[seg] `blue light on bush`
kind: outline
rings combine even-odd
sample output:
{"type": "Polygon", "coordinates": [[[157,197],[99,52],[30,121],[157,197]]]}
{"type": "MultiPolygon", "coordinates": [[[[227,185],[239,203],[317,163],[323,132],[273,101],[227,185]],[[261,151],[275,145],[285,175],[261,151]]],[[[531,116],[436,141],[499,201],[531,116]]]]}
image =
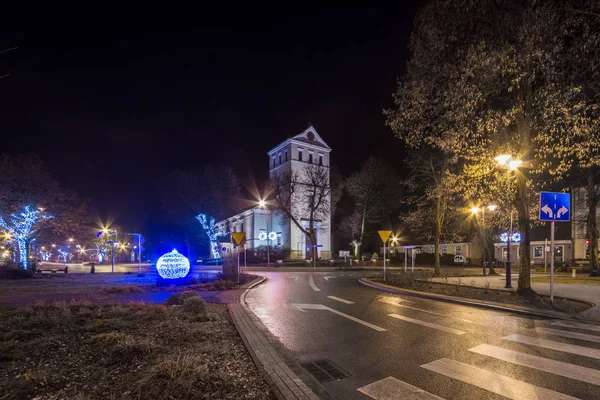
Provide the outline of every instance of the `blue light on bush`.
{"type": "Polygon", "coordinates": [[[163,278],[168,279],[184,278],[188,273],[190,268],[189,260],[184,256],[178,253],[176,249],[174,249],[170,252],[165,254],[158,259],[156,266],[158,274],[163,278]]]}

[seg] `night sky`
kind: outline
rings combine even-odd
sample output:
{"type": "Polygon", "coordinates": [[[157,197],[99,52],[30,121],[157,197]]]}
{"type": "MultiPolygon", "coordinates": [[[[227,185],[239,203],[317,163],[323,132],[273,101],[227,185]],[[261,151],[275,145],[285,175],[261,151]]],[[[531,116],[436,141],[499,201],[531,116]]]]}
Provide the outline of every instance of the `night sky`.
{"type": "Polygon", "coordinates": [[[0,49],[16,46],[20,49],[0,56],[0,75],[11,74],[0,81],[1,153],[36,152],[45,160],[60,183],[86,197],[102,219],[111,218],[131,229],[142,229],[149,216],[160,213],[155,194],[156,180],[173,168],[197,168],[204,164],[233,165],[247,187],[267,176],[267,151],[279,142],[304,130],[310,121],[332,149],[332,162],[344,175],[359,168],[360,163],[372,154],[381,156],[400,169],[403,156],[402,145],[385,125],[382,109],[391,105],[397,78],[406,70],[407,50],[415,6],[399,2],[392,8],[316,8],[300,2],[295,8],[242,8],[232,3],[221,9],[176,4],[140,9],[98,5],[93,8],[32,7],[2,11],[0,49]]]}

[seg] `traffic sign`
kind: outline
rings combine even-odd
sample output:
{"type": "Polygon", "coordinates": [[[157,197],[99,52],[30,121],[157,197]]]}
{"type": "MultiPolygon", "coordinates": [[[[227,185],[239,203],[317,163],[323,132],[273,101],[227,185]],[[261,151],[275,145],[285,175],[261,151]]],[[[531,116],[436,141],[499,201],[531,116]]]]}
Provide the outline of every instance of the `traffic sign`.
{"type": "Polygon", "coordinates": [[[539,221],[545,221],[566,222],[570,221],[570,210],[571,206],[570,199],[570,193],[554,192],[540,192],[540,201],[539,205],[540,209],[539,214],[539,221]]]}
{"type": "Polygon", "coordinates": [[[319,248],[323,247],[322,243],[321,245],[314,245],[310,244],[309,243],[308,248],[315,248],[315,247],[319,248]]]}
{"type": "Polygon", "coordinates": [[[232,240],[235,246],[242,246],[244,245],[246,240],[244,232],[232,232],[231,234],[232,240]]]}
{"type": "Polygon", "coordinates": [[[387,230],[379,230],[378,233],[384,243],[387,241],[392,232],[393,231],[387,230]]]}

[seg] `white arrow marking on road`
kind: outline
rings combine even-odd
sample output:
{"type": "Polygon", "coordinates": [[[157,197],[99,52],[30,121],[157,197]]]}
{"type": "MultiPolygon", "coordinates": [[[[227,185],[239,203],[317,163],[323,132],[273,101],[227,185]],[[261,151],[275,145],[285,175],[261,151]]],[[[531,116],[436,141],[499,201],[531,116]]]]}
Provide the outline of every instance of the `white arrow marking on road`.
{"type": "Polygon", "coordinates": [[[560,218],[561,216],[562,215],[567,213],[568,211],[568,209],[563,205],[558,211],[556,215],[556,218],[560,218]]]}
{"type": "Polygon", "coordinates": [[[328,276],[323,278],[328,281],[330,280],[328,279],[334,279],[337,277],[328,276]]]}
{"type": "Polygon", "coordinates": [[[444,317],[451,318],[465,322],[469,323],[473,323],[473,321],[466,319],[451,316],[446,314],[440,313],[435,312],[419,308],[409,306],[400,304],[393,304],[399,307],[401,307],[414,310],[421,312],[439,316],[444,317]]]}
{"type": "Polygon", "coordinates": [[[322,291],[315,285],[314,280],[312,275],[313,274],[309,275],[309,284],[311,288],[315,291],[322,291]]]}
{"type": "Polygon", "coordinates": [[[381,302],[393,305],[399,305],[400,302],[404,302],[411,303],[412,305],[413,302],[407,300],[394,297],[378,296],[377,298],[379,302],[381,302]]]}
{"type": "Polygon", "coordinates": [[[347,304],[354,304],[354,302],[350,301],[334,296],[326,296],[329,298],[333,300],[334,300],[347,304]]]}
{"type": "Polygon", "coordinates": [[[553,218],[553,212],[551,208],[547,205],[545,205],[540,209],[544,212],[547,213],[549,218],[553,218]]]}
{"type": "Polygon", "coordinates": [[[386,331],[386,329],[380,327],[359,319],[347,314],[343,313],[331,308],[321,304],[305,304],[293,303],[289,305],[296,309],[303,311],[306,309],[319,310],[326,310],[363,325],[380,332],[386,331]]]}

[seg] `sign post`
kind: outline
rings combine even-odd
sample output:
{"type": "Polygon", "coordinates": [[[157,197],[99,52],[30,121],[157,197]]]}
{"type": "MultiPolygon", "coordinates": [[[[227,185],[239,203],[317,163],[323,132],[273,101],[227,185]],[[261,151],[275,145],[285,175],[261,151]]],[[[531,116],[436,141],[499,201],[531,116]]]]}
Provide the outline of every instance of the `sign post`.
{"type": "Polygon", "coordinates": [[[240,247],[245,245],[246,240],[245,237],[245,233],[243,232],[232,232],[231,234],[231,238],[234,244],[237,248],[237,282],[239,285],[240,279],[239,281],[240,275],[240,247]]]}
{"type": "Polygon", "coordinates": [[[551,303],[553,303],[554,288],[554,284],[555,242],[554,238],[555,234],[555,222],[566,222],[570,221],[570,211],[571,207],[570,198],[570,193],[554,192],[540,192],[539,213],[539,221],[551,222],[550,249],[551,247],[550,274],[550,295],[551,303]]]}
{"type": "Polygon", "coordinates": [[[386,243],[389,238],[390,234],[391,236],[391,231],[387,230],[379,230],[378,233],[383,242],[383,280],[386,281],[386,243]]]}

